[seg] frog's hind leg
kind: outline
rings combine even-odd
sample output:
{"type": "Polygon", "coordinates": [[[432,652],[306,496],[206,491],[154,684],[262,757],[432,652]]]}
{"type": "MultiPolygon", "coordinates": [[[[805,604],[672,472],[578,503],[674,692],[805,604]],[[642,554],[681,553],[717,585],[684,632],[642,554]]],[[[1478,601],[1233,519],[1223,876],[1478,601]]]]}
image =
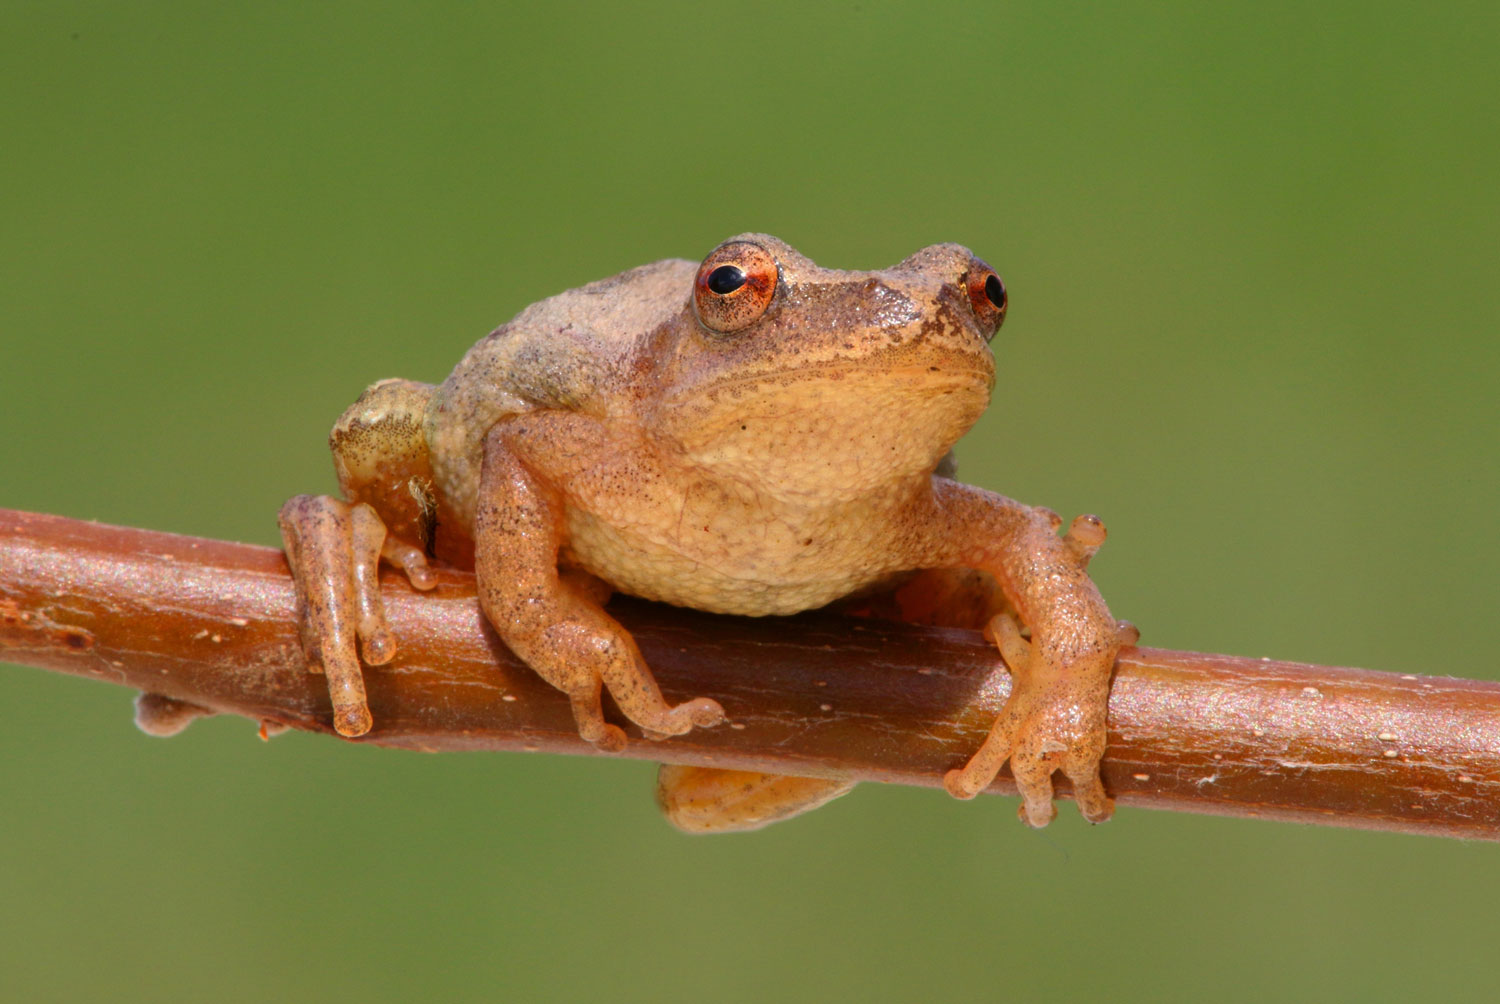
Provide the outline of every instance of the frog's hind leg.
{"type": "Polygon", "coordinates": [[[817,808],[853,789],[856,781],[836,778],[813,778],[663,763],[658,769],[657,802],[665,817],[682,832],[694,834],[744,832],[759,829],[817,808]]]}
{"type": "Polygon", "coordinates": [[[348,501],[326,496],[297,496],[285,504],[278,516],[288,562],[297,586],[302,644],[311,671],[326,674],[336,730],[345,736],[361,736],[372,727],[360,659],[374,666],[386,663],[395,655],[395,643],[387,625],[379,589],[378,564],[382,558],[402,569],[415,589],[429,589],[436,583],[426,561],[435,525],[431,478],[421,424],[431,387],[402,381],[384,381],[369,388],[335,425],[330,441],[340,482],[348,501]]]}
{"type": "MultiPolygon", "coordinates": [[[[856,783],[848,779],[803,777],[705,767],[664,764],[658,770],[657,801],[667,819],[681,831],[698,834],[740,832],[759,829],[815,809],[850,791],[856,783]]],[[[850,614],[916,623],[977,629],[993,620],[1007,605],[997,582],[988,573],[967,569],[933,569],[905,578],[898,587],[853,601],[844,608],[850,614]]]]}

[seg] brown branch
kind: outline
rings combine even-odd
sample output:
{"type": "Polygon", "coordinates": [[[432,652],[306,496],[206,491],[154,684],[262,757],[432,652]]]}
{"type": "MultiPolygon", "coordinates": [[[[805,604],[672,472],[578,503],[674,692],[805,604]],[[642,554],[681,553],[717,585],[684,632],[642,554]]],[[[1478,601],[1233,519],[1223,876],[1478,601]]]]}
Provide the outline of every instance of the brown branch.
{"type": "MultiPolygon", "coordinates": [[[[1106,786],[1121,804],[1500,840],[1500,684],[1138,648],[1123,653],[1111,697],[1106,786]]],[[[975,633],[819,615],[760,620],[719,617],[622,600],[611,608],[635,635],[668,696],[713,695],[730,711],[730,724],[660,743],[633,739],[625,755],[674,762],[932,786],[978,746],[1009,685],[992,648],[975,633]]],[[[280,551],[0,510],[0,659],[118,683],[225,713],[333,735],[323,679],[307,674],[297,642],[292,585],[280,551]]],[[[394,574],[384,581],[388,614],[402,648],[393,664],[366,673],[376,729],[358,741],[426,751],[525,750],[594,754],[576,735],[566,700],[512,657],[481,621],[470,575],[446,571],[433,594],[416,595],[394,574]]],[[[993,790],[1014,792],[1004,774],[993,790]]]]}

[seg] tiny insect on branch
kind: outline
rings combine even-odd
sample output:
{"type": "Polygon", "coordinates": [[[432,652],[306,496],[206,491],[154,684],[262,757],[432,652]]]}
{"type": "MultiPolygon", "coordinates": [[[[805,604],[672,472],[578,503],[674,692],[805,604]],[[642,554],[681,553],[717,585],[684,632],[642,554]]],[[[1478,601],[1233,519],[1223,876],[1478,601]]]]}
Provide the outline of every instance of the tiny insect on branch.
{"type": "MultiPolygon", "coordinates": [[[[1500,683],[1408,675],[1132,647],[1122,654],[1112,690],[1104,783],[1120,805],[1500,840],[1500,683]]],[[[785,619],[731,619],[622,599],[610,607],[633,634],[668,695],[713,694],[729,712],[729,723],[656,743],[633,736],[624,755],[659,761],[933,786],[977,746],[1008,692],[1009,680],[991,646],[976,633],[813,614],[785,619]]],[[[332,736],[327,687],[304,669],[294,616],[295,593],[280,551],[0,509],[0,660],[113,682],[152,693],[159,731],[181,705],[332,736]]],[[[397,574],[386,578],[387,612],[401,649],[392,663],[366,673],[375,728],[357,741],[424,751],[519,750],[595,755],[578,737],[566,699],[511,656],[482,620],[469,574],[444,571],[434,592],[416,595],[397,574]]],[[[1014,791],[1005,773],[991,790],[1014,791]]]]}

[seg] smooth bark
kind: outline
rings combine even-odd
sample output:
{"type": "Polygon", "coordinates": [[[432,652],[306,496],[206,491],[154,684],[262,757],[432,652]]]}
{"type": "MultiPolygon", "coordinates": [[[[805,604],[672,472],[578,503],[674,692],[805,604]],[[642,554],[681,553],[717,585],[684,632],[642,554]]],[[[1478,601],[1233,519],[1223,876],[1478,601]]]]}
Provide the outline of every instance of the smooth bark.
{"type": "MultiPolygon", "coordinates": [[[[1500,684],[1132,647],[1122,653],[1113,687],[1104,782],[1119,804],[1500,840],[1500,684]]],[[[624,755],[671,762],[934,786],[978,747],[1010,684],[993,647],[975,633],[815,614],[760,620],[713,616],[619,599],[609,607],[635,636],[670,700],[712,694],[731,716],[727,724],[661,742],[645,741],[634,729],[624,755]]],[[[222,713],[333,735],[326,683],[306,671],[297,638],[294,590],[280,551],[0,509],[0,659],[121,684],[222,713]]],[[[577,736],[567,700],[508,653],[480,617],[471,574],[444,570],[433,593],[415,594],[398,574],[385,575],[386,608],[400,648],[394,662],[365,672],[375,729],[357,741],[424,751],[519,750],[595,755],[577,736]]],[[[1007,773],[990,790],[1014,793],[1007,773]]]]}

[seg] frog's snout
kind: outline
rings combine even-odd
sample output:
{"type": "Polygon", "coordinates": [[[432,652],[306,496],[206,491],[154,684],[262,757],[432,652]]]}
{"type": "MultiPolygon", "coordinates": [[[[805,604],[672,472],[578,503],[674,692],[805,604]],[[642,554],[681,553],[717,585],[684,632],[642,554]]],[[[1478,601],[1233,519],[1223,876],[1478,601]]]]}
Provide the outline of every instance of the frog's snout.
{"type": "Polygon", "coordinates": [[[991,266],[963,245],[948,243],[929,246],[915,253],[896,266],[892,271],[914,275],[931,284],[935,280],[944,287],[941,296],[971,317],[983,338],[988,342],[1003,323],[1008,305],[1008,292],[1003,280],[991,266]]]}

